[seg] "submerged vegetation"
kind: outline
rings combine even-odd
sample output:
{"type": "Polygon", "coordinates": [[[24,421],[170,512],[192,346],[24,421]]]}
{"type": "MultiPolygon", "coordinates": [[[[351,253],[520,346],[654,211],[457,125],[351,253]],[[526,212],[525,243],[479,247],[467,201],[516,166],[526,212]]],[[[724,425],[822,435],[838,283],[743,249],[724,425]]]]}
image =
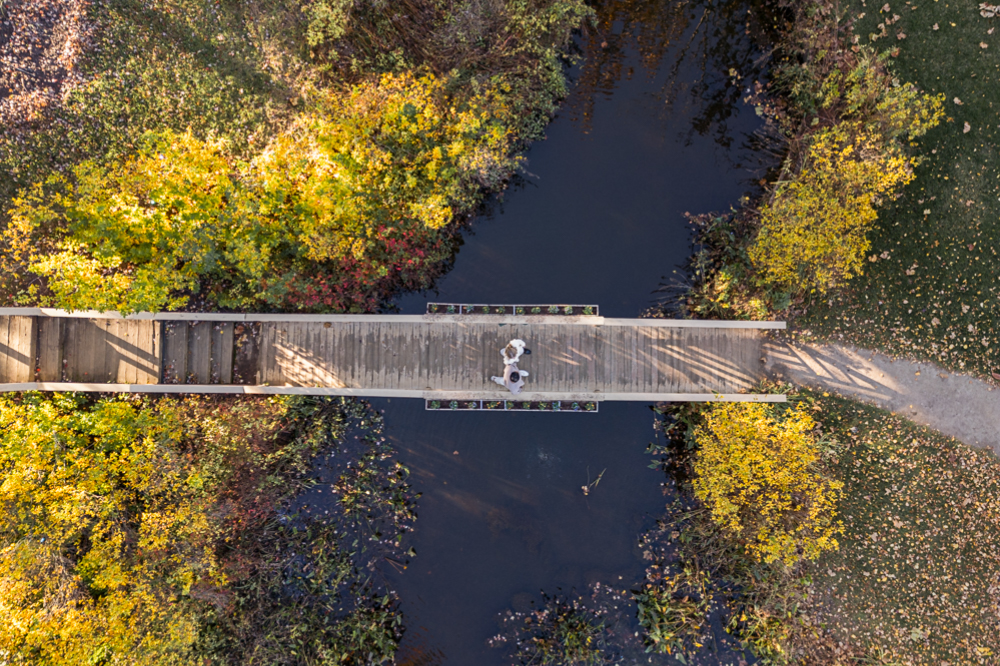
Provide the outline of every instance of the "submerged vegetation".
{"type": "Polygon", "coordinates": [[[394,595],[385,590],[374,565],[385,557],[402,557],[401,540],[415,518],[404,467],[389,460],[392,452],[380,435],[381,419],[362,403],[328,399],[274,398],[253,402],[228,398],[92,399],[73,394],[49,396],[29,393],[0,399],[0,590],[0,608],[7,620],[0,629],[0,652],[13,663],[217,664],[380,663],[391,658],[402,632],[394,595]],[[321,516],[294,506],[294,496],[316,484],[310,472],[318,457],[329,456],[332,511],[321,516]]]}

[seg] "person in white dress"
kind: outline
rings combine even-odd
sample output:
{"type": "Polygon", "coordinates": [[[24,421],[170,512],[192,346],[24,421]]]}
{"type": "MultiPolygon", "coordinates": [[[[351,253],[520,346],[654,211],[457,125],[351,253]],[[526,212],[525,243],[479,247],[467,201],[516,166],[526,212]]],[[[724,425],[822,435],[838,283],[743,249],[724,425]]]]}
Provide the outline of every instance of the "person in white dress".
{"type": "Polygon", "coordinates": [[[526,353],[530,355],[530,351],[525,349],[525,344],[523,340],[513,339],[500,351],[505,367],[503,377],[492,376],[491,380],[509,390],[514,394],[519,394],[524,384],[524,378],[529,376],[528,372],[519,370],[517,364],[521,356],[526,353]]]}

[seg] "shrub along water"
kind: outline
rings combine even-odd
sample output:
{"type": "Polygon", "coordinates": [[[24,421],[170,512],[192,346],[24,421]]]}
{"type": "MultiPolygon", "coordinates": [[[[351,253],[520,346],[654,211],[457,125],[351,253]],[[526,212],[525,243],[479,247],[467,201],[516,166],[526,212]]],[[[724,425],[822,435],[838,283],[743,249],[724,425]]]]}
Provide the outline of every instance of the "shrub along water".
{"type": "Polygon", "coordinates": [[[221,17],[193,0],[184,18],[173,18],[176,7],[155,5],[131,15],[129,0],[116,0],[94,11],[102,46],[83,59],[84,78],[62,104],[0,131],[0,158],[22,193],[0,192],[7,224],[2,253],[6,296],[19,302],[132,310],[206,306],[210,307],[372,311],[397,289],[426,287],[453,249],[455,223],[475,207],[485,192],[498,191],[520,163],[516,152],[540,133],[566,89],[559,56],[572,30],[591,14],[579,0],[438,3],[404,2],[387,13],[381,3],[343,2],[274,3],[263,23],[253,25],[259,11],[226,6],[221,17]],[[115,88],[122,75],[140,77],[128,84],[147,99],[127,117],[114,109],[133,110],[132,93],[115,88]],[[67,126],[79,133],[60,151],[50,150],[67,126]],[[214,108],[186,104],[187,96],[219,98],[214,108]],[[132,16],[146,18],[159,32],[140,26],[130,34],[132,16]],[[251,110],[243,123],[233,117],[237,105],[251,110]],[[176,114],[155,112],[179,97],[176,114]],[[194,70],[184,65],[191,57],[205,66],[194,70]],[[163,80],[163,69],[185,81],[163,80]]]}
{"type": "Polygon", "coordinates": [[[953,369],[988,377],[1000,371],[1000,284],[997,280],[997,255],[1000,250],[1000,189],[997,177],[997,147],[1000,143],[1000,111],[995,94],[1000,63],[1000,17],[976,3],[938,2],[917,3],[889,2],[871,6],[856,0],[845,4],[860,43],[894,50],[893,68],[898,75],[946,98],[947,120],[919,141],[926,159],[915,171],[916,178],[904,191],[904,196],[886,205],[878,218],[864,276],[853,281],[847,289],[811,303],[802,325],[817,335],[931,361],[953,369]]]}
{"type": "MultiPolygon", "coordinates": [[[[1000,467],[992,452],[975,449],[879,409],[823,393],[767,384],[761,390],[788,393],[790,404],[776,409],[791,416],[807,414],[817,454],[813,468],[841,489],[836,502],[838,541],[819,552],[798,548],[795,562],[762,559],[754,548],[755,538],[717,518],[714,504],[696,497],[705,461],[701,461],[705,423],[720,406],[686,406],[667,409],[664,424],[671,445],[657,450],[683,494],[658,527],[645,536],[645,548],[653,563],[647,573],[647,586],[663,588],[682,574],[704,572],[710,580],[706,589],[725,605],[724,625],[765,664],[827,666],[863,663],[933,665],[943,663],[993,664],[1000,649],[994,588],[1000,574],[1000,562],[989,554],[998,548],[1000,467]]],[[[669,618],[698,611],[682,601],[698,600],[705,594],[689,583],[685,592],[673,595],[669,618]]],[[[768,488],[783,479],[783,470],[769,471],[761,465],[754,474],[738,477],[768,488]]],[[[708,606],[689,620],[689,626],[707,622],[708,606]]],[[[678,649],[690,650],[697,633],[686,644],[674,639],[678,649]]],[[[799,502],[803,494],[790,495],[799,502]]]]}
{"type": "Polygon", "coordinates": [[[362,403],[328,399],[274,398],[263,400],[188,398],[90,400],[80,395],[26,394],[0,398],[0,563],[0,610],[8,620],[0,625],[0,651],[16,663],[244,664],[381,663],[392,656],[402,632],[394,598],[373,575],[372,564],[386,556],[402,557],[401,539],[414,520],[405,467],[391,461],[378,416],[362,403]],[[316,456],[331,456],[336,468],[330,514],[290,514],[292,497],[313,483],[308,473],[316,456]]]}
{"type": "Polygon", "coordinates": [[[910,154],[914,140],[938,124],[943,115],[941,96],[926,96],[910,84],[900,83],[889,70],[889,54],[879,54],[870,46],[853,44],[833,4],[818,0],[788,8],[790,18],[771,65],[772,84],[758,85],[751,99],[768,123],[773,136],[785,146],[785,157],[779,174],[755,208],[748,206],[726,218],[700,218],[698,238],[703,247],[692,261],[694,285],[682,298],[681,308],[689,314],[739,318],[760,317],[838,288],[862,271],[870,244],[869,236],[877,217],[876,206],[894,197],[913,177],[913,166],[920,161],[910,154]]]}

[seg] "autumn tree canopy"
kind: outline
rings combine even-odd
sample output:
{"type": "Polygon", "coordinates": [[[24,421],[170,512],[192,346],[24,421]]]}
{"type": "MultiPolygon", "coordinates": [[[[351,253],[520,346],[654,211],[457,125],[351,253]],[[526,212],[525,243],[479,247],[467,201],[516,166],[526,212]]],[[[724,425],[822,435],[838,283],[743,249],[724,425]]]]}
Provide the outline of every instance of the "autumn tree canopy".
{"type": "Polygon", "coordinates": [[[743,544],[748,554],[763,562],[781,561],[790,566],[800,558],[815,559],[822,551],[837,548],[836,536],[842,529],[836,518],[836,505],[842,483],[828,479],[818,471],[819,451],[812,431],[816,424],[802,404],[778,418],[768,405],[757,403],[716,403],[706,410],[694,436],[698,449],[694,462],[695,478],[693,482],[695,495],[709,507],[713,521],[743,544]]]}

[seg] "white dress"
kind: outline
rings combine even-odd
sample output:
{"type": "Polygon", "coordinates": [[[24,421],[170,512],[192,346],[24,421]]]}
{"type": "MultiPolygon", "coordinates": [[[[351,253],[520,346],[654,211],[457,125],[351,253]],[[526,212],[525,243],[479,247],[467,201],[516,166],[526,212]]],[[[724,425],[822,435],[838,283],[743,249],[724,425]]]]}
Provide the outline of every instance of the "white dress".
{"type": "Polygon", "coordinates": [[[491,376],[491,380],[511,391],[515,395],[520,393],[524,384],[524,378],[529,376],[529,372],[518,370],[517,363],[524,351],[525,347],[525,342],[519,339],[515,339],[510,341],[506,347],[501,351],[505,366],[503,377],[491,376]],[[517,381],[513,381],[513,377],[516,372],[517,376],[517,381]]]}

